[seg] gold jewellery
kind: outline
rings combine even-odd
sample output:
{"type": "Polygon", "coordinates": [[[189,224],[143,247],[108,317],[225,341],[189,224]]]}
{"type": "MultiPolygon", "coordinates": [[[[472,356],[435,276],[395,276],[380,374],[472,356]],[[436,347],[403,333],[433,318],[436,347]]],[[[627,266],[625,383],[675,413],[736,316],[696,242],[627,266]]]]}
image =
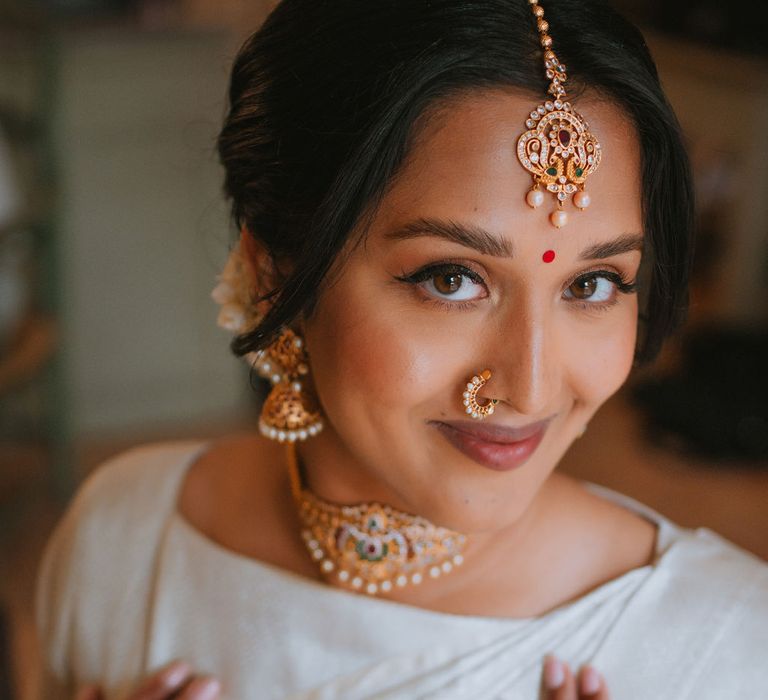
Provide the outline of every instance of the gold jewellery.
{"type": "Polygon", "coordinates": [[[254,353],[250,360],[259,374],[270,380],[273,386],[263,405],[259,423],[260,430],[263,435],[280,442],[292,442],[316,435],[322,430],[323,424],[317,399],[314,394],[302,380],[309,372],[307,355],[304,349],[303,340],[289,328],[285,328],[273,343],[263,350],[254,353]]]}
{"type": "Polygon", "coordinates": [[[536,19],[541,45],[544,50],[544,65],[547,78],[551,81],[547,92],[554,98],[538,105],[530,114],[525,124],[528,129],[517,140],[517,156],[522,166],[532,174],[533,186],[526,196],[526,201],[533,209],[542,206],[545,198],[542,188],[556,196],[557,209],[550,214],[550,223],[559,229],[567,223],[568,215],[563,209],[564,203],[570,195],[575,206],[581,211],[590,205],[590,197],[584,188],[585,181],[599,166],[601,158],[601,147],[596,137],[590,132],[588,123],[571,105],[566,99],[565,83],[567,79],[566,66],[561,63],[552,49],[552,38],[548,35],[549,23],[543,18],[544,12],[537,0],[528,0],[536,19]]]}
{"type": "Polygon", "coordinates": [[[466,389],[463,393],[463,404],[465,407],[465,412],[475,419],[481,420],[486,417],[492,414],[498,401],[497,399],[490,399],[487,403],[482,405],[477,402],[477,393],[487,382],[491,377],[491,371],[487,369],[482,371],[479,375],[475,375],[466,385],[466,389]]]}
{"type": "Polygon", "coordinates": [[[301,523],[301,534],[311,557],[318,565],[323,578],[336,585],[373,596],[447,574],[463,563],[462,551],[466,543],[466,536],[454,531],[436,526],[424,518],[399,511],[387,505],[376,503],[341,505],[322,500],[303,487],[295,444],[287,444],[288,460],[292,491],[301,523]]]}

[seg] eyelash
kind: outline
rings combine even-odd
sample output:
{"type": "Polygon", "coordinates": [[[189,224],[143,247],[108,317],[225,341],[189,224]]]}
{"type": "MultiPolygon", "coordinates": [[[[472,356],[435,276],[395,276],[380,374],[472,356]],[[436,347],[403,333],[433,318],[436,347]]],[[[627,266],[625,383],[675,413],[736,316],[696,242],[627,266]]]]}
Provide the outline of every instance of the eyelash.
{"type": "MultiPolygon", "coordinates": [[[[475,283],[487,287],[482,277],[472,270],[460,264],[446,262],[426,266],[409,275],[396,276],[397,280],[414,286],[426,281],[442,275],[459,274],[466,277],[475,283]]],[[[620,274],[614,271],[602,269],[597,269],[580,273],[568,281],[564,288],[567,289],[580,279],[597,278],[607,279],[615,285],[617,293],[624,294],[634,294],[637,290],[637,285],[635,281],[630,281],[620,274]]],[[[423,300],[445,310],[468,310],[474,308],[478,300],[448,301],[433,297],[423,300]]],[[[582,309],[590,311],[601,311],[606,310],[618,303],[618,298],[614,297],[611,301],[603,302],[593,302],[578,300],[572,302],[582,309]]]]}
{"type": "MultiPolygon", "coordinates": [[[[458,274],[465,276],[473,282],[485,286],[485,282],[480,275],[465,266],[453,263],[439,263],[424,267],[409,275],[399,276],[395,279],[414,286],[441,275],[458,274]]],[[[445,310],[466,310],[474,308],[478,300],[448,301],[434,297],[430,297],[423,300],[445,310]]]]}

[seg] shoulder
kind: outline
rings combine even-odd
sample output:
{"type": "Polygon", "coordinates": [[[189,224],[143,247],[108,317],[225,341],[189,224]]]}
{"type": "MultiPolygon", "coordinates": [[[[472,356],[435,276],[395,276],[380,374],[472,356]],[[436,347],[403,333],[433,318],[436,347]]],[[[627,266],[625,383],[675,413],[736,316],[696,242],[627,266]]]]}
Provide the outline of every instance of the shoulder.
{"type": "Polygon", "coordinates": [[[148,444],[132,448],[111,458],[102,464],[83,482],[74,499],[71,508],[91,510],[104,504],[111,508],[120,503],[139,498],[148,494],[155,494],[151,501],[157,501],[160,495],[166,495],[174,488],[184,471],[208,443],[199,441],[183,441],[148,444]]]}
{"type": "Polygon", "coordinates": [[[156,526],[173,506],[173,498],[184,471],[206,443],[198,442],[175,442],[154,444],[133,448],[110,459],[101,465],[83,482],[51,536],[43,560],[44,565],[59,552],[75,553],[84,557],[107,555],[110,545],[121,542],[121,552],[128,543],[126,527],[146,530],[156,526]]]}
{"type": "Polygon", "coordinates": [[[675,546],[674,566],[673,571],[675,579],[694,590],[706,590],[719,599],[724,598],[739,600],[751,598],[763,614],[768,615],[768,562],[740,547],[707,528],[699,528],[695,530],[681,529],[682,534],[675,546]]]}
{"type": "Polygon", "coordinates": [[[594,662],[612,673],[611,690],[617,697],[638,698],[638,688],[643,687],[643,697],[695,698],[699,700],[752,697],[758,688],[767,688],[768,674],[763,657],[768,644],[768,563],[705,528],[695,530],[679,528],[677,537],[657,563],[648,579],[634,595],[594,662]]]}
{"type": "Polygon", "coordinates": [[[699,614],[690,617],[690,624],[704,641],[696,643],[701,645],[700,675],[696,681],[696,697],[705,700],[729,697],[750,697],[760,688],[768,688],[768,671],[765,664],[765,651],[768,647],[768,563],[706,528],[689,532],[687,540],[681,543],[675,579],[678,583],[680,605],[686,597],[693,600],[699,614]]]}
{"type": "Polygon", "coordinates": [[[82,651],[101,639],[95,627],[107,617],[102,612],[118,613],[129,605],[140,606],[147,593],[152,563],[179,481],[188,465],[206,444],[201,442],[175,442],[141,446],[122,453],[102,464],[84,481],[48,541],[38,569],[36,592],[36,621],[47,662],[58,676],[63,677],[74,647],[82,651]]]}
{"type": "MultiPolygon", "coordinates": [[[[199,442],[175,442],[153,444],[132,448],[108,460],[94,470],[81,485],[54,532],[52,541],[73,538],[84,544],[89,539],[104,544],[112,531],[117,536],[124,536],[126,527],[150,528],[172,508],[173,497],[185,470],[206,444],[199,442]]],[[[98,550],[104,551],[105,547],[101,545],[98,550]]]]}

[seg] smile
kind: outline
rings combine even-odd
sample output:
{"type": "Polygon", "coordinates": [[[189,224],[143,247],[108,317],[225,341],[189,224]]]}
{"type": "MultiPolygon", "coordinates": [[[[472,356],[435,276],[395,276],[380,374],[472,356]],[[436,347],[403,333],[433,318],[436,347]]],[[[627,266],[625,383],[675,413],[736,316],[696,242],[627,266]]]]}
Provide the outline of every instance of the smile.
{"type": "Polygon", "coordinates": [[[552,418],[517,428],[492,425],[479,425],[473,422],[463,421],[433,422],[435,426],[454,447],[480,465],[495,471],[508,471],[522,465],[536,449],[541,441],[552,418]]]}

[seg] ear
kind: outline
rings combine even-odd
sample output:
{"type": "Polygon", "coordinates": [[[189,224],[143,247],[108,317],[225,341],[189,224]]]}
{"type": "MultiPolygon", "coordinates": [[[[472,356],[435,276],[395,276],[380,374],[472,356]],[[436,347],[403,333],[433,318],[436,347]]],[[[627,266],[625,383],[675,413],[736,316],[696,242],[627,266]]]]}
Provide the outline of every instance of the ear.
{"type": "MultiPolygon", "coordinates": [[[[286,276],[291,270],[291,264],[283,261],[278,265],[267,249],[244,225],[241,230],[240,243],[243,258],[249,269],[250,276],[254,283],[253,293],[255,298],[260,298],[268,294],[277,287],[285,280],[286,276]]],[[[267,311],[272,302],[267,300],[260,303],[259,312],[263,317],[267,311]]],[[[303,322],[299,321],[296,326],[300,333],[303,329],[303,322]]]]}
{"type": "Polygon", "coordinates": [[[241,230],[240,245],[244,260],[249,269],[251,279],[254,280],[254,294],[258,297],[262,297],[274,289],[279,283],[280,279],[272,257],[264,245],[257,240],[244,225],[241,230]]]}

